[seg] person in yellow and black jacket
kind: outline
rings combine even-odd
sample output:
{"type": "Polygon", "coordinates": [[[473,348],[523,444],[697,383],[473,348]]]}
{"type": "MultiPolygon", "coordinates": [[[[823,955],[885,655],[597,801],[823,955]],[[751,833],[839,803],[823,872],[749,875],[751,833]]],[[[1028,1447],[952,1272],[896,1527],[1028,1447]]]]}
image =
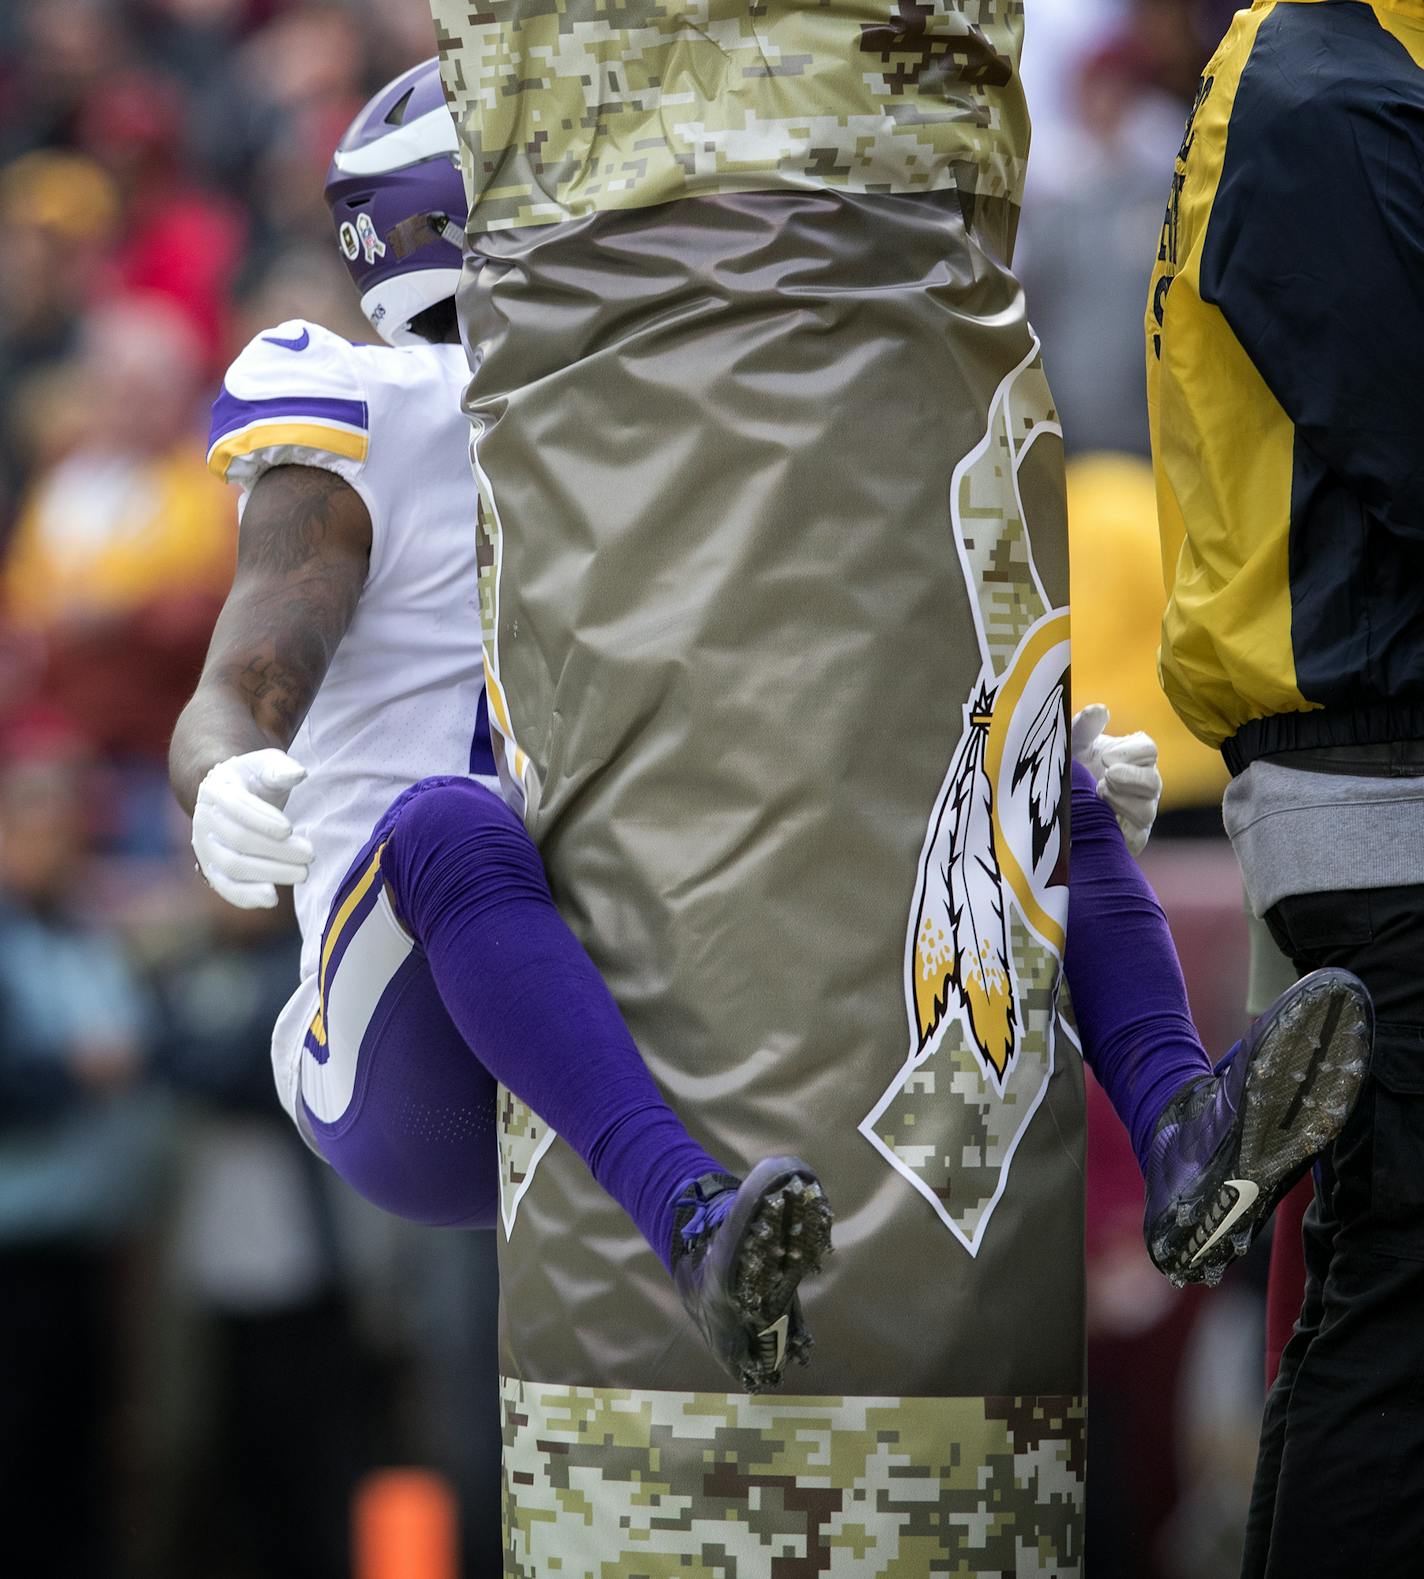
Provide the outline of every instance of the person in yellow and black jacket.
{"type": "Polygon", "coordinates": [[[1248,1579],[1417,1576],[1424,1551],[1424,1053],[1424,87],[1424,0],[1262,0],[1239,14],[1204,73],[1175,169],[1146,316],[1149,393],[1167,602],[1159,668],[1170,701],[1196,735],[1221,749],[1233,776],[1223,807],[1251,900],[1299,971],[1329,964],[1357,971],[1373,993],[1377,1024],[1372,1077],[1333,1151],[1324,1159],[1304,1231],[1308,1277],[1304,1308],[1267,1406],[1243,1570],[1248,1579]]]}

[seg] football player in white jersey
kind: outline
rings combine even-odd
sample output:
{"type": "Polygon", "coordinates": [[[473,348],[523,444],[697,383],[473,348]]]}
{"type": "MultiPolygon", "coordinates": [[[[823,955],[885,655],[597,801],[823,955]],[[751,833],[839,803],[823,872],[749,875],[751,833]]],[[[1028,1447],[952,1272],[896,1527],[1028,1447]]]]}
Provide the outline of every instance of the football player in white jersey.
{"type": "Polygon", "coordinates": [[[464,204],[454,133],[433,61],[393,81],[360,114],[337,149],[326,187],[341,249],[384,346],[354,345],[312,323],[286,322],[256,337],[232,364],[213,409],[209,464],[243,489],[237,575],[215,630],[202,681],[175,729],[170,761],[175,792],[194,818],[194,847],[207,880],[235,905],[273,905],[276,885],[294,884],[304,947],[301,982],[274,1030],[273,1055],[281,1100],[310,1142],[363,1195],[395,1213],[430,1224],[493,1224],[497,1212],[496,1082],[515,1093],[572,1145],[673,1272],[689,1310],[729,1370],[751,1389],[776,1382],[786,1359],[810,1352],[795,1289],[828,1250],[831,1212],[813,1170],[795,1157],[769,1157],[741,1180],[695,1142],[661,1097],[596,971],[554,908],[532,840],[497,792],[482,661],[476,496],[460,394],[468,372],[453,326],[464,204]]]}
{"type": "MultiPolygon", "coordinates": [[[[434,61],[401,76],[371,100],[341,142],[326,186],[341,249],[384,346],[354,345],[311,323],[287,322],[258,336],[233,363],[214,408],[210,464],[243,489],[238,569],[198,689],[174,731],[173,787],[194,819],[194,847],[207,880],[235,905],[273,905],[278,885],[295,885],[304,945],[302,981],[274,1031],[273,1054],[281,1100],[312,1145],[363,1195],[398,1214],[435,1225],[492,1224],[497,1213],[496,1082],[517,1094],[575,1149],[668,1266],[695,1321],[730,1371],[752,1389],[776,1383],[788,1355],[804,1360],[810,1346],[795,1291],[829,1248],[830,1211],[816,1174],[798,1158],[770,1157],[740,1180],[698,1146],[659,1094],[594,967],[555,911],[533,843],[496,791],[501,697],[485,695],[474,487],[460,397],[468,369],[453,326],[465,203],[434,61]]],[[[1077,726],[1069,976],[1089,1059],[1129,1127],[1149,1181],[1149,1239],[1157,1264],[1178,1278],[1214,1275],[1246,1242],[1355,1096],[1369,1034],[1369,1003],[1354,980],[1326,972],[1264,1016],[1224,1076],[1216,1077],[1193,1029],[1166,925],[1113,820],[1144,843],[1160,787],[1150,741],[1103,736],[1101,710],[1088,710],[1077,726]],[[1319,1047],[1300,1028],[1331,1024],[1319,1047]],[[1261,1124],[1291,1101],[1290,1123],[1261,1124]]]]}

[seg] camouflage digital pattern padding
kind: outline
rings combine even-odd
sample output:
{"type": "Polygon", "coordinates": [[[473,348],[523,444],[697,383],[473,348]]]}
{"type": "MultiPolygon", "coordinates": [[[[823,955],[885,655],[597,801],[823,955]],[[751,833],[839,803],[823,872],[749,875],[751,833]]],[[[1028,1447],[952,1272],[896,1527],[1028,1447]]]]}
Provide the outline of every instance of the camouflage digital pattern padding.
{"type": "Polygon", "coordinates": [[[913,1579],[922,1575],[1062,1576],[1080,1572],[1085,1412],[1080,1400],[1056,1398],[768,1397],[545,1386],[506,1380],[501,1391],[506,1451],[507,1573],[518,1579],[556,1573],[568,1579],[663,1579],[913,1579]]]}
{"type": "Polygon", "coordinates": [[[983,665],[964,701],[964,731],[945,775],[921,861],[910,948],[908,1062],[860,1128],[931,1202],[946,1227],[974,1252],[1001,1199],[1013,1155],[1054,1071],[1067,898],[1062,775],[1068,758],[1068,616],[1053,605],[1040,577],[1023,500],[1053,489],[1061,430],[1039,359],[1031,352],[994,392],[983,438],[956,465],[949,489],[949,513],[983,665]],[[942,1121],[926,1125],[926,1109],[942,1121]]]}
{"type": "MultiPolygon", "coordinates": [[[[1066,903],[1066,546],[1060,436],[1016,282],[965,234],[954,194],[896,197],[787,192],[731,194],[487,236],[461,290],[462,325],[481,356],[471,395],[486,547],[492,713],[560,905],[612,988],[656,1078],[701,1141],[733,1167],[777,1151],[801,1152],[821,1173],[837,1212],[837,1253],[804,1295],[817,1352],[787,1384],[852,1412],[865,1400],[945,1400],[949,1425],[1007,1396],[1053,1418],[1082,1393],[1082,1066],[1054,1023],[1066,903]]],[[[727,1381],[686,1320],[665,1272],[570,1151],[512,1103],[507,1114],[502,1371],[525,1386],[627,1390],[658,1412],[663,1394],[726,1396],[727,1381]]],[[[1078,1506],[1049,1475],[1012,1482],[1046,1573],[1076,1573],[1078,1506]]],[[[511,1527],[533,1530],[549,1493],[539,1431],[515,1431],[506,1450],[511,1527]]],[[[597,1523],[642,1490],[642,1467],[611,1452],[563,1494],[597,1523]]],[[[656,1448],[669,1499],[697,1496],[709,1444],[674,1411],[656,1448]]],[[[942,1528],[950,1573],[1001,1575],[1002,1548],[974,1520],[942,1528]]],[[[900,1553],[884,1573],[903,1579],[934,1571],[891,1508],[865,1506],[866,1540],[900,1553]]],[[[682,1574],[682,1515],[650,1520],[640,1552],[649,1574],[682,1574]]],[[[849,1496],[868,1470],[851,1455],[786,1493],[790,1505],[849,1496]]],[[[541,1579],[564,1572],[533,1535],[519,1560],[541,1579]]],[[[791,1463],[799,1438],[789,1416],[761,1436],[791,1463]]],[[[990,1457],[980,1425],[935,1450],[990,1457]]]]}
{"type": "Polygon", "coordinates": [[[766,0],[751,6],[736,0],[432,0],[447,93],[463,125],[473,229],[483,231],[550,222],[685,197],[780,186],[905,194],[957,188],[970,211],[976,203],[997,209],[997,251],[1006,256],[1011,207],[1020,200],[1030,129],[1017,71],[1024,0],[884,0],[877,6],[766,0]]]}
{"type": "Polygon", "coordinates": [[[733,7],[500,0],[480,10],[432,0],[476,206],[459,314],[478,369],[467,402],[476,438],[489,698],[506,783],[519,794],[561,907],[613,990],[654,1075],[700,1141],[732,1168],[795,1151],[820,1171],[837,1213],[837,1251],[803,1299],[818,1344],[795,1401],[733,1399],[658,1263],[570,1151],[514,1102],[505,1107],[502,1361],[509,1405],[506,1474],[510,1574],[786,1575],[827,1552],[844,1573],[1075,1576],[1081,1567],[1082,1068],[1055,1019],[1066,918],[1067,550],[1060,433],[1016,281],[1005,270],[1028,136],[1016,76],[1019,0],[733,7]]]}
{"type": "Polygon", "coordinates": [[[500,1169],[500,1214],[507,1235],[512,1231],[519,1205],[541,1159],[555,1138],[553,1132],[517,1096],[500,1086],[497,1119],[497,1135],[500,1169]]]}

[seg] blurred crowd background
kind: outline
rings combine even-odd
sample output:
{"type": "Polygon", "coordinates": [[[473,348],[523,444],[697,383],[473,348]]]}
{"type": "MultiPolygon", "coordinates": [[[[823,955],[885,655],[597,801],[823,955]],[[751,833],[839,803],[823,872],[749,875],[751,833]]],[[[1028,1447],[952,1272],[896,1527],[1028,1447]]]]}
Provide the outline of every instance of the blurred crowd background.
{"type": "MultiPolygon", "coordinates": [[[[234,559],[236,501],[203,467],[206,410],[229,359],[257,331],[295,315],[370,339],[333,244],[320,188],[335,139],[373,88],[434,50],[425,0],[6,0],[0,7],[0,1494],[16,1579],[333,1579],[349,1573],[352,1490],[373,1467],[407,1462],[436,1468],[458,1492],[467,1575],[499,1571],[492,1236],[423,1232],[381,1217],[341,1189],[292,1133],[271,1092],[267,1033],[296,976],[297,945],[289,913],[241,914],[217,904],[194,875],[185,825],[165,790],[166,734],[195,677],[234,559]]],[[[1148,728],[1160,739],[1168,799],[1146,863],[1171,912],[1203,1035],[1223,1052],[1245,1023],[1245,931],[1238,878],[1217,811],[1224,770],[1176,726],[1157,689],[1153,657],[1162,602],[1143,392],[1143,309],[1175,152],[1196,78],[1231,9],[1219,0],[1029,0],[1026,76],[1037,129],[1019,254],[1070,448],[1076,696],[1110,703],[1117,729],[1148,728]]],[[[1089,1572],[1093,1579],[1213,1579],[1233,1575],[1261,1397],[1261,1275],[1253,1259],[1213,1292],[1177,1295],[1150,1270],[1140,1238],[1141,1186],[1125,1140],[1093,1094],[1089,1223],[1092,1410],[1089,1572]]]]}

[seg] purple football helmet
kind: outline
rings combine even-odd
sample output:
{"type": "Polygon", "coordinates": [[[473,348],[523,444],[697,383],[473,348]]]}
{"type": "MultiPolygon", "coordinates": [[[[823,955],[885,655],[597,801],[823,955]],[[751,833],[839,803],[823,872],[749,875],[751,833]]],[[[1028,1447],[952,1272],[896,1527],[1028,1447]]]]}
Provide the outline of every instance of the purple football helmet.
{"type": "Polygon", "coordinates": [[[382,89],[362,109],[340,140],[326,178],[325,197],[335,221],[338,246],[360,294],[363,312],[379,335],[392,346],[424,343],[409,327],[413,317],[455,294],[460,273],[467,206],[459,164],[457,133],[443,94],[436,59],[432,59],[406,71],[382,89]]]}

